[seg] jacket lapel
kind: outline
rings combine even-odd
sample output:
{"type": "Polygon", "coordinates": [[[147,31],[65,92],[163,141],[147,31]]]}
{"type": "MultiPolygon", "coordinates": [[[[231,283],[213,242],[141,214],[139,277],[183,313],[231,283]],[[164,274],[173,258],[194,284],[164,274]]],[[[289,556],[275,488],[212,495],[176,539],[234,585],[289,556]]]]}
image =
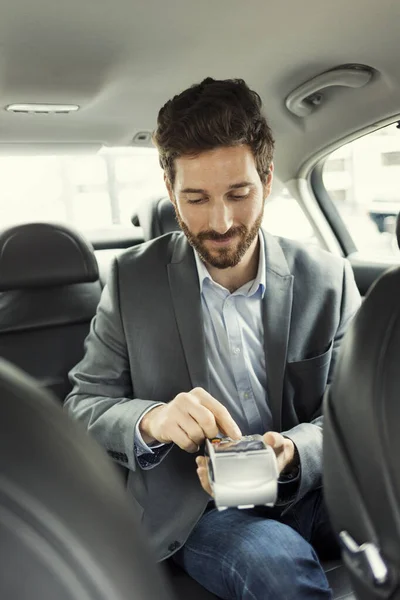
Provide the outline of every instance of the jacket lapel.
{"type": "Polygon", "coordinates": [[[268,400],[273,419],[273,426],[276,431],[281,431],[281,416],[283,387],[290,327],[293,295],[293,276],[290,272],[281,247],[275,238],[264,232],[266,259],[266,290],[263,302],[264,343],[266,362],[268,400]]]}
{"type": "Polygon", "coordinates": [[[177,326],[181,340],[193,389],[198,386],[209,390],[208,372],[206,360],[206,354],[199,282],[193,251],[183,234],[178,237],[171,261],[168,265],[168,277],[177,326]]]}

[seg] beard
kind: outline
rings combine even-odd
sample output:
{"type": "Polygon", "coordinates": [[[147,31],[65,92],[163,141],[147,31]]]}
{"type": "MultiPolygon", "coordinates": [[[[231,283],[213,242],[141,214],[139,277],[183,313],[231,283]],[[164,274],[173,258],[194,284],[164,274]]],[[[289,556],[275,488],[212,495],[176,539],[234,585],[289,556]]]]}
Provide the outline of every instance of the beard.
{"type": "Polygon", "coordinates": [[[257,236],[261,227],[264,211],[264,207],[254,223],[250,228],[243,225],[232,227],[224,234],[220,234],[212,230],[204,231],[194,235],[183,221],[178,209],[175,205],[176,218],[189,243],[198,253],[203,262],[215,268],[222,269],[232,268],[238,265],[257,236]],[[205,243],[207,240],[220,241],[232,240],[232,243],[227,246],[209,250],[205,243]]]}

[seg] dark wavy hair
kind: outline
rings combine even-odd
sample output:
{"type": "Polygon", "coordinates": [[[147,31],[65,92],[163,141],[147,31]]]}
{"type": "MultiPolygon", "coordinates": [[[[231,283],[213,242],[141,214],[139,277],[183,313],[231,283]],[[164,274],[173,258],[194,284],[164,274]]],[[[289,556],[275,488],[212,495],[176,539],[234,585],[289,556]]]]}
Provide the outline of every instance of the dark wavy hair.
{"type": "Polygon", "coordinates": [[[248,145],[252,150],[261,181],[265,183],[273,157],[274,143],[272,132],[262,112],[262,102],[260,96],[248,87],[242,79],[215,80],[211,78],[207,78],[199,84],[195,84],[170,100],[159,111],[156,129],[153,134],[153,141],[158,149],[160,164],[172,185],[175,179],[174,160],[180,156],[189,155],[195,156],[204,151],[226,146],[248,145]]]}

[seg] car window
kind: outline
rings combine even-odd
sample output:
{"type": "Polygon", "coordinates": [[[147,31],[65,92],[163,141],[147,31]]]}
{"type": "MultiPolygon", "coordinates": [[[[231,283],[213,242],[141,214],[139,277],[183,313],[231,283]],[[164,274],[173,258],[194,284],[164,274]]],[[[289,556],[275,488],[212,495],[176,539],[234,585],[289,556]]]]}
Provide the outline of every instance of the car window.
{"type": "Polygon", "coordinates": [[[107,228],[117,225],[131,225],[131,218],[139,202],[148,197],[165,195],[165,188],[162,171],[159,165],[157,150],[148,148],[115,148],[103,150],[96,155],[54,156],[0,156],[0,220],[3,227],[30,221],[56,221],[65,222],[84,230],[107,228]]]}
{"type": "Polygon", "coordinates": [[[275,235],[297,240],[307,244],[319,245],[319,241],[315,235],[312,227],[306,215],[297,200],[291,196],[285,187],[280,194],[267,200],[264,211],[263,226],[267,231],[275,235]]]}
{"type": "Polygon", "coordinates": [[[358,251],[365,255],[383,258],[399,256],[395,231],[396,218],[400,208],[400,130],[396,125],[390,125],[350,143],[333,152],[325,163],[323,171],[324,184],[341,215],[353,238],[358,251]]]}

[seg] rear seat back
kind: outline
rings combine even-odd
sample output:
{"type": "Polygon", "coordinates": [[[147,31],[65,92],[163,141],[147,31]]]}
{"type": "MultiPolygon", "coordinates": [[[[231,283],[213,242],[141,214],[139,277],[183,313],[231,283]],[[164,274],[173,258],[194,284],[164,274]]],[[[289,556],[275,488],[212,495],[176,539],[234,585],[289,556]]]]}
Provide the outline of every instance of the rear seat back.
{"type": "Polygon", "coordinates": [[[132,218],[132,223],[137,226],[141,227],[143,231],[144,240],[149,241],[165,234],[180,230],[178,223],[175,216],[175,211],[173,205],[168,197],[147,199],[139,204],[137,211],[132,218]]]}
{"type": "Polygon", "coordinates": [[[30,223],[5,230],[0,235],[0,356],[12,362],[37,379],[43,386],[52,390],[61,401],[69,391],[68,371],[81,359],[84,349],[83,342],[88,333],[91,320],[95,313],[101,292],[97,262],[92,247],[80,234],[65,226],[43,223],[30,223]]]}

